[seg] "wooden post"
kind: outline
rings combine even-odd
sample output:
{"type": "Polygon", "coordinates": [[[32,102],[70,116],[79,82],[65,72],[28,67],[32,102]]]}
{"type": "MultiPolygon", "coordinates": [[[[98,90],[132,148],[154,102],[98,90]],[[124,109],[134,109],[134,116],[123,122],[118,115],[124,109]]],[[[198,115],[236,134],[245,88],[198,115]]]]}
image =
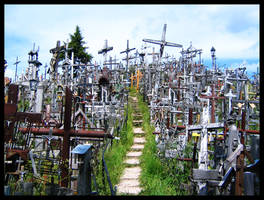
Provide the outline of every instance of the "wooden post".
{"type": "Polygon", "coordinates": [[[62,179],[61,186],[64,187],[68,187],[68,183],[69,181],[67,176],[69,171],[68,168],[69,159],[70,141],[70,137],[71,121],[72,103],[72,94],[71,90],[67,87],[66,88],[66,96],[65,107],[64,126],[64,135],[63,140],[62,159],[62,163],[61,167],[62,175],[62,179]]]}
{"type": "Polygon", "coordinates": [[[237,170],[236,174],[235,189],[235,195],[240,195],[240,197],[243,193],[243,188],[244,182],[243,184],[244,180],[243,178],[244,172],[244,154],[242,151],[241,153],[238,157],[237,162],[237,170]]]}

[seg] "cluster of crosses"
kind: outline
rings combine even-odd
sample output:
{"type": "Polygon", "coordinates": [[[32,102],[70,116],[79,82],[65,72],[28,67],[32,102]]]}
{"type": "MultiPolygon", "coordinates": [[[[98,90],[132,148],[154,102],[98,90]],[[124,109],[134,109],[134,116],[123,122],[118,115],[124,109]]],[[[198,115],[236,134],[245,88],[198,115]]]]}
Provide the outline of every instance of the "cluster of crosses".
{"type": "MultiPolygon", "coordinates": [[[[127,48],[119,54],[126,54],[126,66],[111,57],[108,59],[107,53],[113,49],[106,40],[103,48],[97,52],[105,57],[102,67],[95,63],[84,64],[75,60],[73,51],[70,59],[67,53],[71,52],[67,42],[61,45],[59,40],[54,48],[50,50],[52,56],[48,70],[45,65],[45,76],[38,76],[39,69],[42,64],[38,61],[38,51],[34,47],[29,53],[28,67],[25,74],[21,74],[19,78],[15,74],[15,82],[5,89],[6,94],[4,114],[4,128],[5,194],[15,194],[8,184],[13,177],[23,183],[24,192],[33,193],[33,185],[29,182],[23,182],[24,173],[33,172],[32,180],[44,180],[47,184],[47,194],[59,195],[72,194],[76,192],[80,195],[93,194],[98,191],[92,191],[92,183],[96,186],[92,164],[98,165],[102,161],[103,174],[106,174],[112,196],[116,192],[111,183],[104,157],[104,152],[112,141],[119,138],[121,129],[125,127],[128,116],[128,98],[129,84],[136,87],[137,91],[143,95],[143,100],[147,102],[149,106],[151,123],[155,126],[155,139],[158,149],[158,156],[168,159],[175,159],[185,162],[192,162],[192,172],[190,178],[198,194],[258,194],[259,158],[259,78],[257,74],[252,81],[245,74],[246,67],[239,67],[233,70],[229,69],[220,70],[216,63],[215,48],[211,48],[212,62],[212,67],[208,68],[202,64],[201,59],[202,49],[193,48],[192,44],[185,50],[182,45],[165,41],[167,24],[164,24],[161,40],[143,39],[143,42],[161,46],[157,54],[154,47],[152,53],[136,52],[134,58],[128,55],[136,48],[130,48],[127,40],[127,48]],[[181,57],[177,60],[167,55],[163,56],[165,46],[181,48],[181,57]],[[141,62],[137,64],[135,73],[129,69],[131,59],[137,60],[139,57],[141,62]],[[193,147],[192,155],[187,156],[184,152],[188,145],[193,147]],[[151,63],[147,65],[144,58],[150,54],[153,58],[151,63]],[[103,150],[102,159],[98,159],[99,149],[103,150]],[[59,56],[63,51],[65,56],[61,62],[59,56]]],[[[17,69],[18,59],[15,64],[17,69]]]]}
{"type": "MultiPolygon", "coordinates": [[[[93,173],[90,167],[90,160],[96,158],[97,166],[100,161],[97,155],[100,149],[105,151],[109,143],[112,144],[113,139],[119,139],[120,131],[127,126],[128,110],[124,110],[127,106],[129,89],[128,74],[129,47],[122,53],[126,53],[127,66],[123,67],[122,63],[107,57],[107,52],[113,50],[113,47],[109,47],[106,39],[103,49],[97,52],[105,57],[102,67],[94,63],[83,64],[75,60],[73,51],[70,59],[68,54],[71,50],[68,46],[68,42],[61,45],[59,40],[54,48],[49,51],[52,55],[49,68],[45,67],[45,76],[39,76],[39,69],[42,64],[38,60],[38,51],[34,47],[29,53],[28,68],[15,82],[6,87],[5,118],[5,182],[7,194],[14,194],[15,190],[11,192],[8,183],[14,176],[17,180],[27,172],[33,172],[33,180],[42,179],[47,175],[49,180],[44,180],[54,189],[57,183],[56,194],[68,194],[76,192],[81,195],[93,193],[91,183],[93,173]],[[58,56],[64,52],[65,58],[61,61],[58,56]],[[49,167],[44,169],[45,162],[49,162],[49,167]],[[54,166],[59,166],[55,170],[54,166]]],[[[103,173],[109,176],[103,153],[103,173]]],[[[115,194],[110,178],[107,178],[112,194],[115,194]]],[[[30,187],[29,191],[33,192],[33,186],[27,183],[22,183],[30,187]]],[[[55,194],[52,189],[46,194],[55,194]]]]}
{"type": "Polygon", "coordinates": [[[144,97],[149,106],[151,123],[156,127],[154,132],[159,156],[169,159],[175,159],[186,162],[192,162],[192,173],[190,178],[195,188],[197,194],[225,194],[247,195],[259,193],[258,181],[259,153],[259,81],[256,75],[252,81],[247,76],[245,66],[239,67],[235,69],[221,69],[217,66],[216,61],[215,48],[211,47],[212,65],[210,68],[203,65],[201,61],[201,57],[202,49],[197,49],[193,47],[192,42],[186,50],[178,44],[165,41],[166,23],[164,26],[161,40],[142,39],[144,42],[153,43],[161,46],[159,54],[154,52],[150,55],[158,55],[158,59],[150,64],[141,66],[141,70],[143,74],[140,81],[140,91],[144,97]],[[172,58],[169,62],[167,56],[162,57],[165,46],[182,48],[181,53],[181,57],[177,60],[172,58]],[[193,147],[192,155],[187,156],[184,152],[188,145],[193,147]]]}

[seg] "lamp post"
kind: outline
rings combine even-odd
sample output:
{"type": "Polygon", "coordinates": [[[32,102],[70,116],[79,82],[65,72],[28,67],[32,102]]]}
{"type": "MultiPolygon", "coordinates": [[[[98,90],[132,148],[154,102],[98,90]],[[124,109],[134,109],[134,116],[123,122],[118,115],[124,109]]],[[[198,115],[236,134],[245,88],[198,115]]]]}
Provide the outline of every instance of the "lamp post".
{"type": "Polygon", "coordinates": [[[212,67],[214,71],[216,71],[215,58],[215,49],[213,46],[211,49],[212,63],[212,67]]]}

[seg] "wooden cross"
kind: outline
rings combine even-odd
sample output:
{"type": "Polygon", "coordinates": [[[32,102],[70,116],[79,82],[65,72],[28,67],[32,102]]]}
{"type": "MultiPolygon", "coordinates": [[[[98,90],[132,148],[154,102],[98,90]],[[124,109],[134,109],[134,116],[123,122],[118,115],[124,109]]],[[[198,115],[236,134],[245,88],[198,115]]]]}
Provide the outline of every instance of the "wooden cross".
{"type": "Polygon", "coordinates": [[[130,79],[131,81],[131,90],[133,87],[133,82],[136,78],[138,76],[134,75],[133,74],[132,72],[130,79]]]}
{"type": "Polygon", "coordinates": [[[137,93],[139,89],[139,78],[140,80],[143,76],[143,75],[140,71],[138,68],[137,73],[137,93]]]}

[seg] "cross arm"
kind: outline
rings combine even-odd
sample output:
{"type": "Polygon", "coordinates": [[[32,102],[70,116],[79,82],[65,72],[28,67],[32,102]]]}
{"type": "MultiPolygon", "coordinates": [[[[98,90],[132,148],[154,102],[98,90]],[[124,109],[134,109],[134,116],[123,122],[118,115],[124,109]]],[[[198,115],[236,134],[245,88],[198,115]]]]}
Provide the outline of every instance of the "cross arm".
{"type": "Polygon", "coordinates": [[[128,49],[124,51],[120,52],[120,54],[125,53],[127,53],[131,51],[137,49],[135,48],[130,48],[132,49],[128,49]]]}
{"type": "Polygon", "coordinates": [[[145,42],[161,45],[162,43],[162,41],[158,40],[147,39],[143,39],[144,43],[145,42]]]}
{"type": "Polygon", "coordinates": [[[165,46],[169,46],[182,48],[182,45],[170,42],[166,42],[165,45],[165,46]]]}

